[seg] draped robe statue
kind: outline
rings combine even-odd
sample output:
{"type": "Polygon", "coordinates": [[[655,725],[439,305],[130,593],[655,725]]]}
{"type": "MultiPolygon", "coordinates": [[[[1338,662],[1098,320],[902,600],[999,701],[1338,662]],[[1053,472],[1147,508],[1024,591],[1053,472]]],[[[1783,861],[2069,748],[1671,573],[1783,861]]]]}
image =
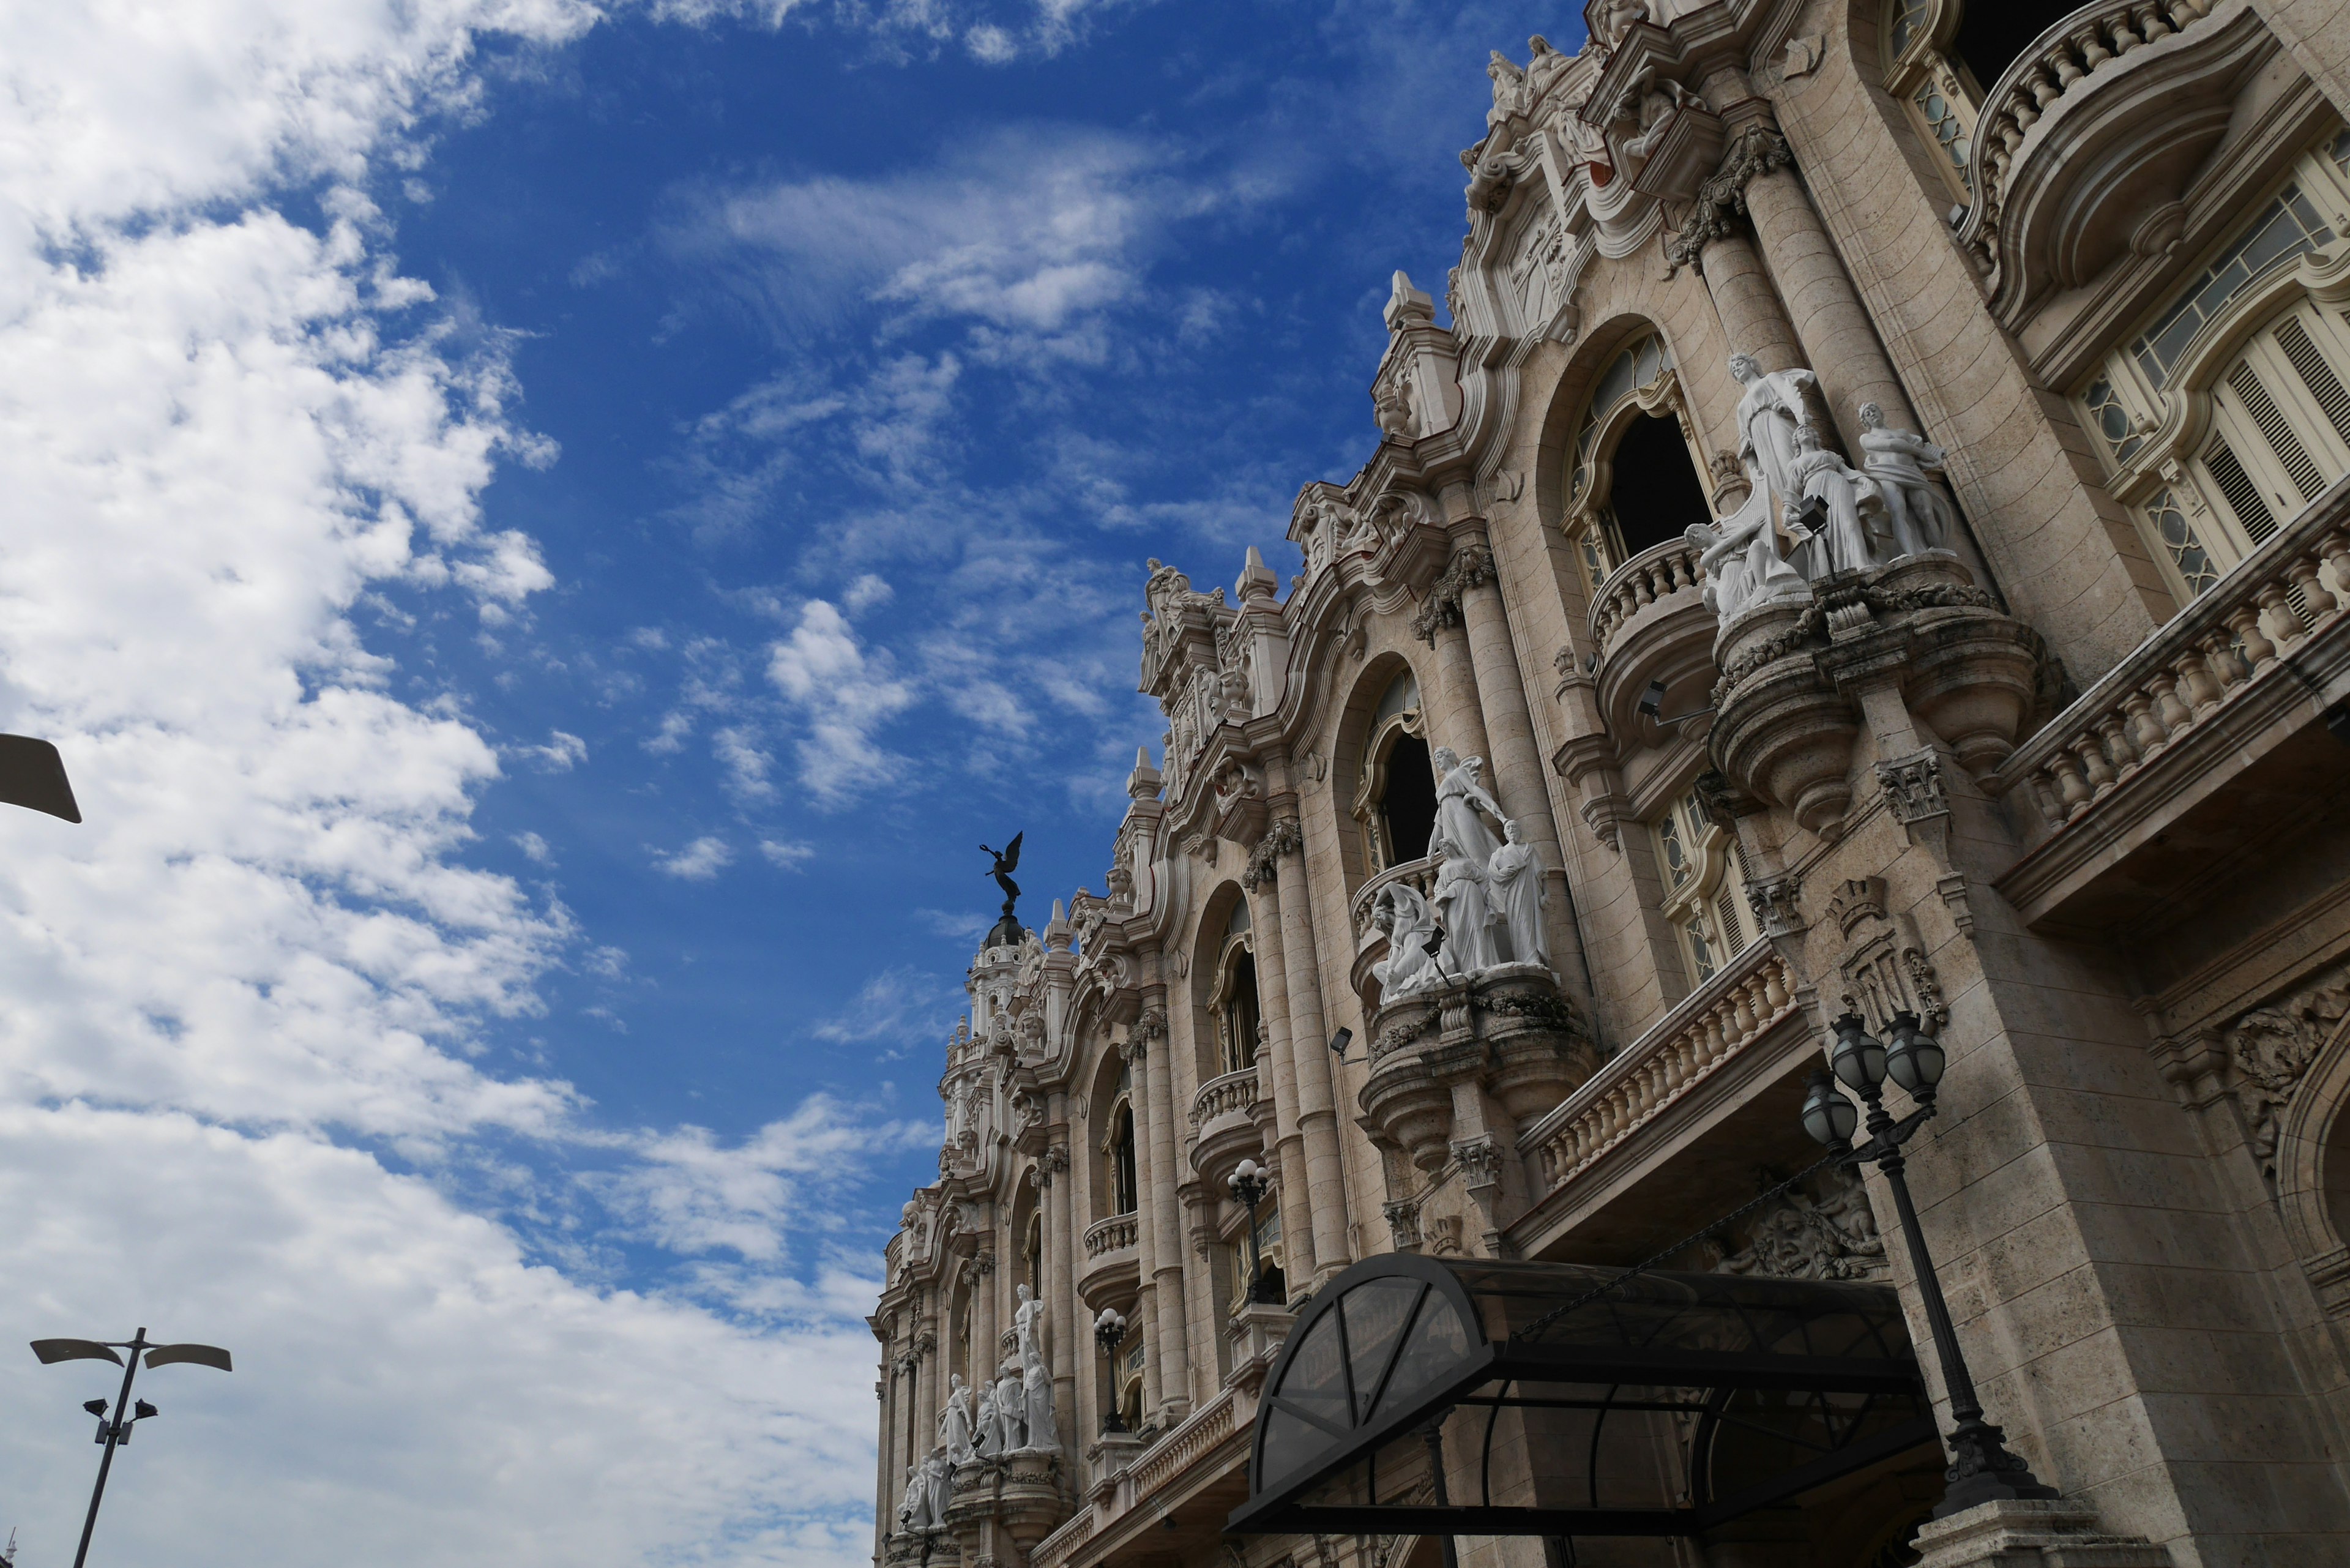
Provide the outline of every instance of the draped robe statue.
{"type": "Polygon", "coordinates": [[[952,1464],[942,1449],[935,1449],[922,1465],[929,1517],[926,1527],[935,1529],[944,1527],[951,1491],[952,1464]]]}
{"type": "Polygon", "coordinates": [[[996,1386],[992,1379],[982,1382],[976,1421],[975,1454],[982,1458],[994,1457],[1003,1451],[1000,1446],[1001,1428],[997,1409],[996,1386]]]}
{"type": "Polygon", "coordinates": [[[951,1376],[951,1390],[940,1417],[938,1427],[938,1443],[951,1464],[960,1464],[969,1459],[974,1451],[971,1391],[959,1373],[951,1376]]]}
{"type": "Polygon", "coordinates": [[[1513,961],[1548,964],[1550,961],[1543,911],[1546,895],[1544,867],[1536,853],[1523,843],[1518,824],[1513,820],[1504,823],[1505,843],[1492,854],[1486,867],[1486,892],[1498,925],[1508,933],[1513,961]]]}
{"type": "Polygon", "coordinates": [[[1399,997],[1425,987],[1436,977],[1435,967],[1427,948],[1434,929],[1434,920],[1419,893],[1406,883],[1396,882],[1381,891],[1373,917],[1375,923],[1388,934],[1389,956],[1372,964],[1372,974],[1381,984],[1383,999],[1399,997]]]}
{"type": "Polygon", "coordinates": [[[1021,1369],[1022,1406],[1025,1448],[1032,1449],[1055,1449],[1058,1446],[1053,1387],[1049,1369],[1041,1348],[1044,1304],[1034,1297],[1027,1284],[1022,1283],[1015,1288],[1019,1303],[1013,1315],[1021,1369]]]}
{"type": "Polygon", "coordinates": [[[931,1523],[929,1508],[928,1486],[922,1461],[919,1459],[909,1465],[904,1490],[898,1514],[900,1532],[910,1532],[929,1528],[931,1523]]]}
{"type": "Polygon", "coordinates": [[[1887,428],[1881,406],[1870,401],[1858,409],[1864,471],[1877,485],[1886,507],[1898,556],[1908,556],[1948,546],[1957,522],[1954,505],[1938,483],[1947,456],[1943,449],[1916,432],[1887,428]]]}
{"type": "Polygon", "coordinates": [[[1441,838],[1445,857],[1438,873],[1433,899],[1444,924],[1445,939],[1439,961],[1440,971],[1463,978],[1493,966],[1498,961],[1491,928],[1494,918],[1488,903],[1485,867],[1460,853],[1448,838],[1441,838]]]}
{"type": "Polygon", "coordinates": [[[1751,479],[1756,472],[1767,482],[1778,507],[1798,501],[1803,492],[1793,472],[1797,453],[1797,430],[1809,422],[1806,392],[1815,382],[1811,372],[1801,369],[1765,373],[1752,356],[1739,352],[1729,360],[1731,375],[1744,389],[1736,414],[1742,442],[1739,457],[1748,464],[1751,479]]]}
{"type": "Polygon", "coordinates": [[[1504,815],[1482,784],[1482,758],[1461,759],[1449,747],[1437,747],[1431,758],[1437,774],[1438,831],[1451,845],[1450,855],[1467,859],[1482,869],[1501,841],[1479,814],[1480,807],[1497,823],[1504,815]]]}
{"type": "Polygon", "coordinates": [[[1025,1397],[1023,1380],[1015,1364],[1008,1360],[1000,1366],[996,1392],[997,1418],[1000,1429],[999,1452],[1010,1453],[1026,1446],[1025,1397]]]}
{"type": "Polygon", "coordinates": [[[1816,428],[1807,422],[1797,427],[1794,477],[1804,500],[1820,502],[1825,513],[1817,535],[1806,546],[1814,560],[1813,576],[1863,570],[1883,564],[1893,554],[1886,505],[1874,481],[1848,465],[1837,453],[1822,449],[1816,428]]]}

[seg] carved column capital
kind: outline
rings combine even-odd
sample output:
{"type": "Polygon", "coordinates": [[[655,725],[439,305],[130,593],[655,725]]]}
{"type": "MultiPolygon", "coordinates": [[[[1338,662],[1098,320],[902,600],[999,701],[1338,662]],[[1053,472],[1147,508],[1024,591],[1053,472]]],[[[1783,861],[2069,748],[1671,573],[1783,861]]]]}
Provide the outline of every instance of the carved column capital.
{"type": "Polygon", "coordinates": [[[1462,601],[1472,588],[1493,578],[1492,552],[1482,544],[1471,543],[1455,552],[1409,623],[1413,637],[1433,648],[1439,630],[1462,625],[1462,601]]]}
{"type": "Polygon", "coordinates": [[[1756,177],[1794,164],[1793,153],[1783,137],[1769,126],[1758,123],[1746,126],[1730,140],[1718,171],[1702,183],[1679,230],[1665,239],[1665,249],[1670,270],[1700,265],[1705,245],[1736,232],[1736,222],[1746,213],[1745,187],[1756,177]]]}
{"type": "Polygon", "coordinates": [[[1241,878],[1243,888],[1252,892],[1276,877],[1276,863],[1282,855],[1301,853],[1303,846],[1303,834],[1298,821],[1293,817],[1284,817],[1273,823],[1255,845],[1241,878]]]}

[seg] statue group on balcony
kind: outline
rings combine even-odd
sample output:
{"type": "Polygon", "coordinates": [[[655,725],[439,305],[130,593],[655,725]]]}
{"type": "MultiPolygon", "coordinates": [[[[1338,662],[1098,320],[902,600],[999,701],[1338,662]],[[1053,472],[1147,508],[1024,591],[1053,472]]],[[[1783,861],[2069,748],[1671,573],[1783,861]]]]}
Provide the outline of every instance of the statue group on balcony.
{"type": "Polygon", "coordinates": [[[950,1375],[950,1390],[937,1423],[937,1442],[929,1458],[910,1465],[897,1520],[901,1532],[944,1528],[955,1469],[975,1459],[999,1459],[1019,1453],[1057,1452],[1059,1444],[1052,1376],[1042,1347],[1044,1307],[1025,1282],[1016,1286],[1017,1303],[1013,1317],[1016,1355],[1002,1363],[994,1378],[983,1382],[976,1399],[961,1374],[950,1375]]]}
{"type": "Polygon", "coordinates": [[[1737,511],[1709,524],[1691,524],[1685,535],[1700,551],[1703,602],[1724,622],[1768,603],[1808,600],[1811,582],[1834,575],[1871,569],[1907,556],[1946,547],[1958,524],[1954,506],[1939,483],[1946,453],[1917,432],[1887,428],[1879,404],[1860,407],[1862,469],[1825,445],[1811,404],[1817,382],[1808,369],[1764,371],[1752,357],[1740,352],[1730,358],[1731,374],[1744,389],[1736,414],[1748,495],[1737,511]]]}
{"type": "Polygon", "coordinates": [[[1428,852],[1438,867],[1427,898],[1408,882],[1398,880],[1382,890],[1371,919],[1388,939],[1388,956],[1371,967],[1386,999],[1408,995],[1446,980],[1464,980],[1507,962],[1549,964],[1544,867],[1514,820],[1507,818],[1482,784],[1483,760],[1439,746],[1431,756],[1437,778],[1437,821],[1428,852]]]}

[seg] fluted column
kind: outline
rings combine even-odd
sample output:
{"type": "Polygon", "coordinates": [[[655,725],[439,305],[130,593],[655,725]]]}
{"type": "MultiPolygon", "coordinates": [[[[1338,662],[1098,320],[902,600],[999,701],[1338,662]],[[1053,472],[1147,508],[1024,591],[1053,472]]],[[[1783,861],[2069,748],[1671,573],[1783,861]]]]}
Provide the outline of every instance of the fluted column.
{"type": "Polygon", "coordinates": [[[1178,1198],[1177,1147],[1172,1102],[1172,1075],[1165,1012],[1154,1005],[1137,1026],[1146,1082],[1146,1110],[1149,1123],[1148,1158],[1152,1182],[1145,1207],[1154,1240],[1143,1258],[1155,1291],[1154,1317],[1159,1332],[1149,1362],[1158,1368],[1158,1402],[1166,1420],[1180,1419],[1191,1407],[1186,1318],[1182,1274],[1183,1235],[1178,1198]]]}
{"type": "Polygon", "coordinates": [[[1293,1290],[1311,1275],[1315,1262],[1305,1147],[1300,1125],[1296,1076],[1290,1044],[1288,971],[1282,939],[1282,901],[1270,866],[1260,866],[1254,855],[1242,882],[1253,899],[1252,928],[1258,981],[1259,1008],[1267,1037],[1259,1056],[1260,1073],[1270,1078],[1275,1112],[1274,1161],[1279,1178],[1275,1193],[1282,1219],[1287,1280],[1293,1290]]]}
{"type": "Polygon", "coordinates": [[[1268,831],[1286,974],[1290,1047],[1303,1150],[1306,1204],[1311,1219],[1315,1282],[1352,1261],[1347,1229],[1348,1209],[1321,992],[1321,973],[1303,856],[1303,833],[1295,818],[1284,818],[1268,831]]]}
{"type": "Polygon", "coordinates": [[[1916,417],[1858,295],[1798,176],[1789,164],[1782,163],[1754,175],[1745,190],[1748,211],[1761,242],[1762,259],[1777,285],[1797,337],[1850,452],[1859,454],[1857,407],[1868,401],[1881,406],[1887,424],[1898,429],[1918,429],[1916,417]]]}

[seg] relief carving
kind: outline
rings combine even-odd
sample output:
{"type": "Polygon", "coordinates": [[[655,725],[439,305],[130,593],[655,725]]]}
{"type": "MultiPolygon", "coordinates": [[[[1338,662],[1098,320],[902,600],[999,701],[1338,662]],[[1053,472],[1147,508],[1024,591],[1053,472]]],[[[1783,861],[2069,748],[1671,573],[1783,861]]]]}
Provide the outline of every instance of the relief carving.
{"type": "Polygon", "coordinates": [[[2284,1116],[2318,1052],[2341,1030],[2344,1019],[2350,1014],[2350,964],[2338,965],[2284,998],[2245,1012],[2222,1032],[2222,1039],[2239,1078],[2234,1093],[2248,1122],[2252,1151],[2273,1193],[2277,1185],[2277,1147],[2284,1116]]]}
{"type": "Polygon", "coordinates": [[[1905,912],[1888,914],[1885,906],[1887,885],[1882,877],[1845,879],[1831,896],[1827,910],[1847,940],[1837,964],[1842,984],[1839,999],[1845,1010],[1861,1014],[1881,1034],[1896,1012],[1915,1012],[1929,1033],[1948,1021],[1949,1010],[1915,921],[1905,912]]]}

